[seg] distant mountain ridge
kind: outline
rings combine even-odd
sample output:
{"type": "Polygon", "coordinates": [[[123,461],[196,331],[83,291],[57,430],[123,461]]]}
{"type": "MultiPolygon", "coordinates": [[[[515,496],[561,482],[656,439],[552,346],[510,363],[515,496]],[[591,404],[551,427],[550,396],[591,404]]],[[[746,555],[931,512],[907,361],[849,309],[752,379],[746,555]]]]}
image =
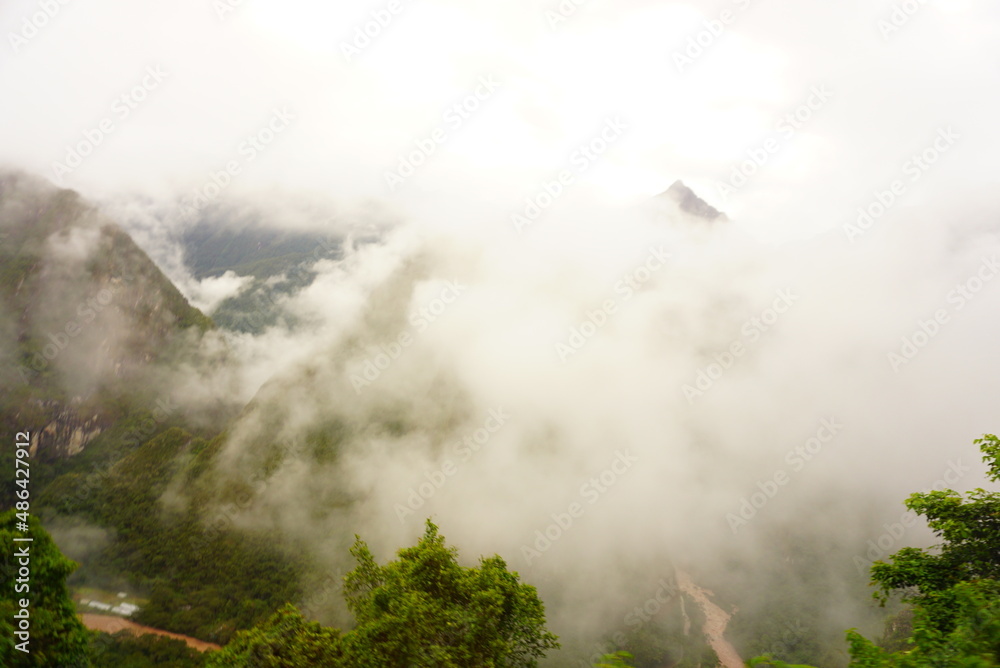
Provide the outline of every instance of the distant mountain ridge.
{"type": "Polygon", "coordinates": [[[379,225],[363,219],[354,221],[348,232],[342,223],[326,232],[283,229],[269,222],[265,213],[242,209],[230,211],[220,208],[210,212],[182,232],[179,239],[183,252],[185,265],[195,279],[221,276],[228,272],[250,279],[237,293],[223,300],[212,312],[213,319],[221,328],[248,333],[259,333],[279,323],[294,326],[296,321],[282,306],[284,300],[312,283],[316,276],[313,266],[319,260],[338,260],[343,257],[344,245],[350,236],[353,243],[362,244],[378,241],[381,233],[379,225]]]}
{"type": "Polygon", "coordinates": [[[258,224],[236,226],[205,219],[185,230],[181,237],[186,265],[197,279],[212,276],[219,276],[230,270],[238,275],[265,278],[283,273],[289,268],[305,261],[327,258],[334,259],[341,256],[340,237],[333,241],[319,233],[286,231],[258,224]]]}

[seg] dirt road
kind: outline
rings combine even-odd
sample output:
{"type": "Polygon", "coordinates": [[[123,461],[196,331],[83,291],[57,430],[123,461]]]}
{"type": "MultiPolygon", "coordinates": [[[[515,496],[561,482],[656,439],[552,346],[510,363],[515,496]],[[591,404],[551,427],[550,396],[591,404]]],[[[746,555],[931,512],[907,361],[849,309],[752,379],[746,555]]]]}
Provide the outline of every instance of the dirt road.
{"type": "Polygon", "coordinates": [[[744,663],[732,645],[724,638],[723,634],[731,616],[709,600],[713,593],[696,585],[687,573],[677,570],[676,577],[679,588],[698,603],[704,613],[706,620],[702,630],[706,638],[719,658],[721,665],[727,668],[744,668],[744,663]]]}
{"type": "Polygon", "coordinates": [[[182,640],[190,647],[202,652],[221,649],[219,645],[202,641],[197,639],[137,624],[126,619],[115,616],[85,613],[80,615],[85,626],[90,629],[113,634],[125,629],[137,636],[148,634],[154,634],[182,640]]]}

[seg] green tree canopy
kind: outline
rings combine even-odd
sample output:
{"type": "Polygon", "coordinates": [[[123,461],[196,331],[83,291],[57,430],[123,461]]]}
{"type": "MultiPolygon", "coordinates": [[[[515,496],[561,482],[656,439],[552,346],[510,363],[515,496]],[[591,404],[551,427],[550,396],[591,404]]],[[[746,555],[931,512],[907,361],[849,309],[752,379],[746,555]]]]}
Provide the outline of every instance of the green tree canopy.
{"type": "MultiPolygon", "coordinates": [[[[912,494],[905,505],[918,514],[926,517],[930,528],[944,541],[932,551],[905,547],[891,557],[892,563],[876,562],[871,569],[873,581],[879,588],[878,596],[883,600],[895,590],[908,590],[910,599],[932,607],[936,598],[960,582],[984,579],[1000,579],[1000,494],[977,488],[964,497],[951,489],[912,494]]],[[[983,453],[983,460],[989,464],[988,478],[993,481],[1000,481],[1000,439],[989,433],[976,441],[983,453]]],[[[939,621],[945,629],[950,617],[946,614],[939,621]]]]}
{"type": "Polygon", "coordinates": [[[462,567],[457,560],[457,550],[446,545],[436,526],[428,520],[424,534],[416,546],[399,550],[396,560],[379,566],[365,542],[358,537],[351,551],[358,564],[345,578],[345,597],[357,623],[354,629],[344,634],[307,621],[290,605],[262,625],[238,634],[228,646],[210,657],[207,666],[262,666],[278,668],[306,665],[344,666],[354,668],[473,668],[533,668],[549,649],[559,647],[555,636],[545,630],[544,607],[534,587],[520,582],[517,572],[510,572],[500,556],[482,558],[478,567],[462,567]]]}
{"type": "Polygon", "coordinates": [[[337,630],[322,627],[319,623],[306,620],[292,604],[286,604],[270,618],[252,629],[237,633],[223,650],[209,654],[205,667],[230,668],[237,665],[257,668],[293,668],[307,666],[344,666],[340,634],[337,630]]]}
{"type": "MultiPolygon", "coordinates": [[[[890,557],[890,562],[876,561],[871,568],[872,584],[877,587],[875,597],[885,603],[890,596],[898,593],[912,605],[912,612],[902,616],[906,621],[912,617],[912,631],[900,650],[890,651],[877,646],[853,629],[847,632],[851,658],[850,668],[994,668],[1000,665],[1000,494],[977,488],[963,496],[952,490],[913,493],[905,502],[906,506],[927,519],[929,527],[944,541],[931,549],[903,548],[890,557]]],[[[1000,438],[988,434],[973,442],[978,445],[988,466],[987,479],[1000,482],[1000,438]]],[[[750,666],[771,666],[775,668],[797,668],[767,656],[750,660],[750,666]]],[[[894,629],[892,643],[898,646],[899,629],[894,629]]]]}
{"type": "Polygon", "coordinates": [[[37,518],[27,515],[28,532],[15,531],[16,511],[10,510],[0,514],[0,549],[3,553],[5,577],[0,595],[0,665],[13,667],[28,666],[66,666],[87,665],[88,632],[77,616],[66,585],[66,578],[76,568],[76,564],[63,555],[37,518]],[[15,648],[22,640],[15,636],[21,620],[14,617],[21,611],[20,600],[28,600],[27,614],[28,654],[15,648]],[[29,575],[21,577],[22,558],[28,562],[29,575]],[[15,537],[31,537],[32,542],[14,542],[15,537]],[[28,557],[15,556],[26,548],[28,557]]]}
{"type": "MultiPolygon", "coordinates": [[[[943,542],[928,550],[906,547],[891,556],[891,563],[878,561],[871,567],[872,582],[879,588],[875,596],[884,602],[893,593],[902,592],[903,598],[913,605],[913,630],[908,649],[892,653],[883,651],[854,631],[848,632],[853,668],[946,666],[979,667],[1000,665],[1000,493],[977,488],[963,496],[952,490],[915,493],[906,500],[907,507],[926,518],[931,529],[943,542]]],[[[988,466],[987,479],[1000,482],[1000,438],[988,433],[976,441],[988,466]]]]}

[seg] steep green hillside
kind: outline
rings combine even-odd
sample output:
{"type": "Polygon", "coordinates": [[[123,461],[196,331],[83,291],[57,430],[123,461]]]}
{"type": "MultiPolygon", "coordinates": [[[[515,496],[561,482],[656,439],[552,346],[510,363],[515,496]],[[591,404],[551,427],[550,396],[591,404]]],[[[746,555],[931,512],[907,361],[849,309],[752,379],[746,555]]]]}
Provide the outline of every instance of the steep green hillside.
{"type": "Polygon", "coordinates": [[[103,549],[88,556],[70,582],[74,585],[114,588],[120,584],[144,593],[150,602],[134,617],[138,622],[224,644],[235,630],[253,626],[286,602],[301,599],[300,579],[305,565],[290,545],[283,546],[265,536],[202,525],[199,503],[172,510],[160,501],[173,479],[196,474],[217,446],[174,426],[141,445],[108,467],[86,473],[74,470],[55,479],[38,499],[39,508],[48,518],[73,517],[111,530],[113,537],[103,549]]]}
{"type": "Polygon", "coordinates": [[[0,421],[12,430],[23,424],[37,425],[32,446],[38,459],[49,460],[76,454],[132,407],[150,405],[159,397],[152,380],[152,370],[182,357],[200,334],[215,325],[190,304],[131,238],[72,191],[58,189],[22,174],[4,173],[0,175],[0,347],[0,421]]]}
{"type": "MultiPolygon", "coordinates": [[[[130,236],[76,194],[20,174],[5,173],[0,176],[0,328],[3,367],[0,418],[8,433],[31,431],[31,512],[53,526],[85,529],[107,537],[99,550],[85,550],[70,584],[139,591],[148,601],[135,619],[150,625],[224,643],[235,630],[256,624],[284,603],[299,599],[300,559],[262,536],[204,526],[198,504],[171,513],[160,501],[173,478],[194,480],[206,469],[205,460],[218,445],[209,441],[226,422],[194,428],[160,384],[164,373],[181,361],[193,361],[199,338],[215,324],[190,304],[130,236]]],[[[11,508],[15,498],[14,476],[3,476],[0,508],[11,508]]],[[[5,471],[13,470],[12,450],[4,448],[0,456],[5,471]]]]}

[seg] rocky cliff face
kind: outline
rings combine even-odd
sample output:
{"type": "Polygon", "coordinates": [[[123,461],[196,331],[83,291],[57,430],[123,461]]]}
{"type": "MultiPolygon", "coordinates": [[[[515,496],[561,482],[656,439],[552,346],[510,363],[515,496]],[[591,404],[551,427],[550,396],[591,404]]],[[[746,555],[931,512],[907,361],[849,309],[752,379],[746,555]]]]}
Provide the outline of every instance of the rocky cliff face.
{"type": "Polygon", "coordinates": [[[43,428],[32,431],[31,438],[30,453],[33,458],[42,453],[48,458],[58,458],[72,456],[82,451],[84,447],[113,423],[109,417],[98,412],[92,413],[85,413],[75,406],[66,406],[56,402],[42,402],[49,405],[39,405],[43,412],[53,417],[43,428]]]}

